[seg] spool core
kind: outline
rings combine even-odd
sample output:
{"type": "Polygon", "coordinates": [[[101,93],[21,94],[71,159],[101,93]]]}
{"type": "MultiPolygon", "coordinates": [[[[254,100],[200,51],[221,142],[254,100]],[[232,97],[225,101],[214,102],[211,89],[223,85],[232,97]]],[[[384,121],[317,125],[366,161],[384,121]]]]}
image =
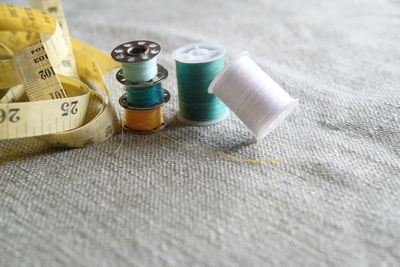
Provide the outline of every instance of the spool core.
{"type": "Polygon", "coordinates": [[[174,50],[172,54],[176,61],[189,64],[191,63],[193,64],[204,63],[214,61],[224,56],[227,50],[222,46],[214,44],[202,43],[194,43],[187,45],[183,46],[174,50]]]}
{"type": "Polygon", "coordinates": [[[142,45],[136,45],[138,46],[131,47],[127,49],[127,54],[134,56],[139,56],[137,55],[145,54],[148,50],[148,48],[146,46],[142,45]]]}

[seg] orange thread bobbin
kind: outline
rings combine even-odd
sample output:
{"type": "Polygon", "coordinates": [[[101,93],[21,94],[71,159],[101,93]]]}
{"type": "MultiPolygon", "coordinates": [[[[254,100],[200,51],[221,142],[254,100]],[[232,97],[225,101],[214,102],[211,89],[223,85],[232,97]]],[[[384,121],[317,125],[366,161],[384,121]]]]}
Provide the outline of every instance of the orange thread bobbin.
{"type": "Polygon", "coordinates": [[[170,93],[164,89],[164,96],[162,102],[154,105],[144,107],[132,106],[127,102],[127,98],[126,94],[122,95],[119,101],[120,105],[124,108],[125,112],[124,129],[131,132],[140,133],[151,133],[155,131],[159,131],[163,129],[166,125],[164,121],[162,107],[164,105],[170,100],[170,93]]]}
{"type": "Polygon", "coordinates": [[[146,131],[156,129],[161,126],[164,122],[162,108],[162,107],[151,110],[135,110],[125,109],[125,119],[124,124],[127,128],[138,131],[146,131]]]}

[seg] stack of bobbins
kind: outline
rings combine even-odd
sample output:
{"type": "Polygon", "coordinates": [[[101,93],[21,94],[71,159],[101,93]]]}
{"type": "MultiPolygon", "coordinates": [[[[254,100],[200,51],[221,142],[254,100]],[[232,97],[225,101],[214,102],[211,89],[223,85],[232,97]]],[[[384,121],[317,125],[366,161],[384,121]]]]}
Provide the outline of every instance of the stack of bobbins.
{"type": "Polygon", "coordinates": [[[121,63],[122,67],[116,74],[116,79],[125,86],[126,93],[121,96],[119,100],[120,105],[124,108],[124,119],[123,128],[129,132],[140,133],[150,133],[162,130],[166,126],[164,119],[162,108],[170,99],[170,94],[167,90],[163,88],[161,83],[168,77],[168,71],[161,65],[156,62],[157,57],[161,51],[161,47],[155,42],[143,40],[138,40],[125,43],[120,45],[113,49],[111,55],[113,59],[121,63]]]}

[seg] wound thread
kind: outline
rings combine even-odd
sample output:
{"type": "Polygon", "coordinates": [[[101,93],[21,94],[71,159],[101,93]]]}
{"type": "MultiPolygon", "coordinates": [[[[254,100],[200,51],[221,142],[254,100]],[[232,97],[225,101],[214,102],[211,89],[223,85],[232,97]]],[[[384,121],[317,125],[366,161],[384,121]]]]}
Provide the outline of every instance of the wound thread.
{"type": "Polygon", "coordinates": [[[157,66],[156,57],[154,58],[149,60],[136,63],[122,63],[122,67],[125,78],[129,81],[140,82],[145,82],[151,80],[157,73],[157,66]]]}
{"type": "Polygon", "coordinates": [[[127,102],[132,106],[147,106],[156,104],[161,102],[163,98],[164,95],[162,86],[161,82],[157,84],[146,87],[139,87],[127,86],[126,85],[125,90],[127,93],[127,102]]]}
{"type": "Polygon", "coordinates": [[[139,110],[125,109],[125,117],[124,126],[131,130],[138,131],[144,131],[155,130],[161,126],[164,122],[163,116],[163,112],[161,107],[150,110],[139,110]]]}
{"type": "Polygon", "coordinates": [[[221,46],[209,44],[190,44],[176,49],[173,53],[176,65],[179,100],[179,108],[178,119],[186,123],[194,125],[210,125],[224,120],[229,114],[227,107],[216,95],[208,93],[207,89],[210,84],[216,75],[220,72],[224,65],[224,59],[225,49],[221,46]]]}
{"type": "Polygon", "coordinates": [[[255,135],[257,140],[261,139],[282,123],[285,118],[289,115],[298,104],[298,100],[294,99],[282,88],[250,58],[249,53],[243,52],[233,61],[222,70],[213,81],[209,87],[209,92],[214,93],[233,111],[252,132],[255,135]]]}

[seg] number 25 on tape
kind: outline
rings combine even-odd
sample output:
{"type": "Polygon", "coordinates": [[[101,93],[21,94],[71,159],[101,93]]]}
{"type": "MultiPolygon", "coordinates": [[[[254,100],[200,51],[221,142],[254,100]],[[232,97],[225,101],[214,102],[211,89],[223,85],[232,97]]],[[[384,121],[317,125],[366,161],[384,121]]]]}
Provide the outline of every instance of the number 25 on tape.
{"type": "Polygon", "coordinates": [[[68,116],[69,114],[73,115],[77,114],[78,110],[77,106],[78,102],[78,100],[74,100],[76,101],[66,102],[64,102],[61,106],[61,110],[63,111],[62,116],[68,116]]]}
{"type": "Polygon", "coordinates": [[[3,109],[0,109],[0,124],[6,121],[7,120],[12,123],[15,123],[19,121],[20,119],[20,117],[16,114],[18,113],[20,109],[18,108],[12,108],[7,111],[3,109]]]}

